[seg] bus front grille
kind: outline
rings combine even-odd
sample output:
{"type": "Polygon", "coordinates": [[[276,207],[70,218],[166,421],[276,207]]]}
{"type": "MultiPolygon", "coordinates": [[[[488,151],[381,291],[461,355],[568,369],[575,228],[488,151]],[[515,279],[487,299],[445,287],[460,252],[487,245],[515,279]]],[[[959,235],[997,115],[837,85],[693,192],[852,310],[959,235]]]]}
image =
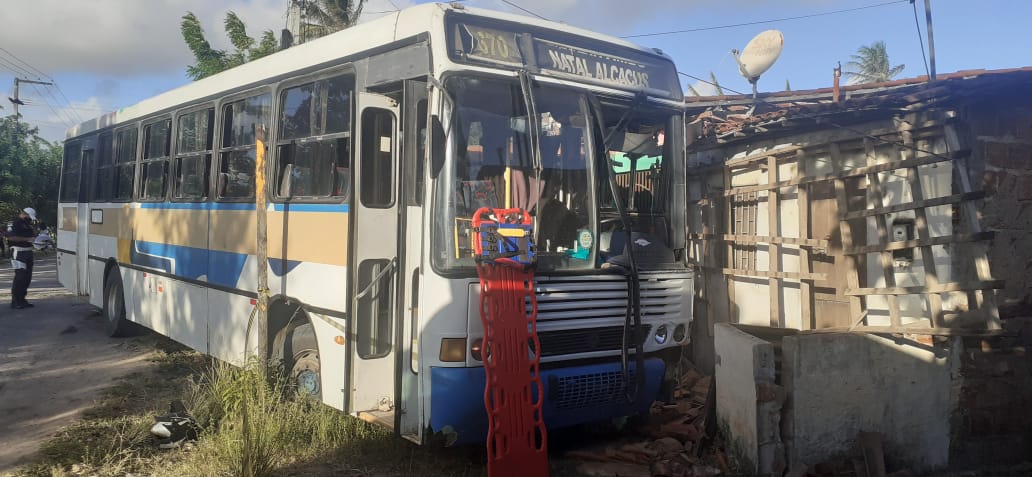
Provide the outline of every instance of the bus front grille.
{"type": "Polygon", "coordinates": [[[610,404],[626,400],[627,382],[633,383],[636,373],[632,368],[629,372],[629,380],[625,382],[620,371],[608,371],[581,375],[560,377],[550,380],[549,399],[555,408],[565,410],[587,408],[610,404]]]}
{"type": "MultiPolygon", "coordinates": [[[[600,351],[620,350],[622,343],[623,326],[611,326],[600,328],[574,329],[543,331],[539,331],[538,336],[541,347],[541,356],[544,357],[600,351]]],[[[643,325],[638,338],[638,343],[643,344],[651,329],[651,325],[643,325]]],[[[630,341],[628,348],[633,348],[634,341],[630,341]]]]}

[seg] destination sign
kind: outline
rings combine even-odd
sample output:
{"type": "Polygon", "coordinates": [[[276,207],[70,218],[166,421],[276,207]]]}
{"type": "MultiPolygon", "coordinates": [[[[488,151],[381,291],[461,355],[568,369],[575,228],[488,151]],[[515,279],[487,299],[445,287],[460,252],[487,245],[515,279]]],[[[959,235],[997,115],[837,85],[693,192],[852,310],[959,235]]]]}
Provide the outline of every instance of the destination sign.
{"type": "Polygon", "coordinates": [[[672,63],[658,56],[601,41],[540,29],[529,29],[525,26],[464,17],[459,21],[454,21],[448,29],[452,36],[450,54],[454,61],[486,63],[509,67],[525,67],[542,74],[597,84],[620,89],[641,91],[677,100],[683,99],[677,74],[672,63]],[[473,24],[466,20],[481,22],[486,24],[473,24]],[[517,27],[527,33],[516,33],[517,27]]]}

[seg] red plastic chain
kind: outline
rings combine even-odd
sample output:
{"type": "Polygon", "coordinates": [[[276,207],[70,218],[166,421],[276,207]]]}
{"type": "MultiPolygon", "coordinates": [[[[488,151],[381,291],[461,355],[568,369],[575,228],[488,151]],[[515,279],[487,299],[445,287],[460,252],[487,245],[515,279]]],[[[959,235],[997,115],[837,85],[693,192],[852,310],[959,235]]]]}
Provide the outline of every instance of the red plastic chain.
{"type": "MultiPolygon", "coordinates": [[[[492,261],[480,261],[477,265],[481,288],[480,305],[484,336],[483,359],[486,376],[484,399],[488,417],[488,475],[492,477],[513,476],[547,476],[549,472],[547,453],[547,436],[542,414],[544,391],[540,377],[539,360],[540,343],[536,331],[537,304],[534,289],[534,270],[508,258],[492,261]]],[[[529,225],[529,218],[524,211],[517,209],[495,210],[494,217],[520,217],[529,225]]],[[[474,219],[474,227],[481,225],[481,214],[479,210],[474,219]]]]}

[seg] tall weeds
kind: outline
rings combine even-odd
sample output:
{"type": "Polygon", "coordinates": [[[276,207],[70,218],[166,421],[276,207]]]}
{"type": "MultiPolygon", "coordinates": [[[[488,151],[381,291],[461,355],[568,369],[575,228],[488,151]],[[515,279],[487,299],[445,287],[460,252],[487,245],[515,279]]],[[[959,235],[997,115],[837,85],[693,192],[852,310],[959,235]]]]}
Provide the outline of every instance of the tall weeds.
{"type": "Polygon", "coordinates": [[[276,469],[307,461],[337,450],[355,438],[387,435],[382,431],[374,429],[337,411],[298,394],[279,378],[280,372],[266,368],[264,363],[253,361],[240,368],[218,362],[206,373],[188,396],[187,407],[204,430],[195,452],[190,453],[169,475],[239,475],[245,477],[270,476],[276,469]]]}

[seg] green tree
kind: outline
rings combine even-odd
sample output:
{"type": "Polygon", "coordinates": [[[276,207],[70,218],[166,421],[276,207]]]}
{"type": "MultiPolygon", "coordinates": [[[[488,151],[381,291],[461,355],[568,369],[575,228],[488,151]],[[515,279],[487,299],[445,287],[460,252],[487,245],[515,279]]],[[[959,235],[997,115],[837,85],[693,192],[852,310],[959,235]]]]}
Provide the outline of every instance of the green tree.
{"type": "Polygon", "coordinates": [[[190,11],[182,17],[181,30],[184,40],[195,57],[195,64],[187,66],[187,75],[196,80],[218,73],[276,52],[278,48],[276,37],[271,30],[265,30],[258,41],[247,35],[246,26],[236,13],[229,11],[226,16],[224,26],[228,37],[235,50],[230,52],[213,48],[204,35],[203,29],[197,16],[190,11]]]}
{"type": "Polygon", "coordinates": [[[38,217],[48,225],[56,225],[58,189],[63,148],[38,136],[38,129],[11,117],[0,118],[0,224],[5,225],[7,221],[12,220],[23,207],[31,206],[37,210],[38,217]]]}
{"type": "Polygon", "coordinates": [[[904,70],[906,66],[902,64],[890,67],[890,63],[885,43],[881,41],[877,41],[868,46],[861,46],[855,55],[851,55],[852,60],[845,65],[851,69],[846,71],[850,84],[872,83],[888,81],[894,78],[904,70]]]}
{"type": "Polygon", "coordinates": [[[355,25],[358,21],[366,0],[291,0],[291,5],[297,8],[301,15],[301,35],[300,42],[306,41],[327,35],[355,25]]]}

